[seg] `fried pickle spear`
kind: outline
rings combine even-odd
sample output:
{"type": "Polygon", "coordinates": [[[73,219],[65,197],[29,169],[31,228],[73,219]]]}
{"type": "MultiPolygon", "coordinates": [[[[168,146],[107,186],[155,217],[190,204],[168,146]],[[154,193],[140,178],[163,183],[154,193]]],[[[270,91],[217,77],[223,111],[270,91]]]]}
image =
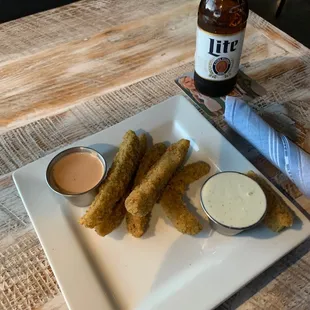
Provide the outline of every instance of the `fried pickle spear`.
{"type": "Polygon", "coordinates": [[[176,143],[171,145],[160,159],[151,169],[143,179],[140,185],[134,188],[126,200],[125,205],[127,211],[134,215],[143,216],[147,215],[150,212],[158,197],[173,175],[174,173],[183,162],[186,156],[190,143],[188,140],[182,139],[176,143]]]}
{"type": "MultiPolygon", "coordinates": [[[[126,193],[119,202],[117,202],[111,213],[112,214],[105,214],[107,215],[103,218],[101,223],[95,227],[95,230],[99,236],[105,236],[110,233],[118,227],[122,222],[125,216],[127,211],[126,211],[124,203],[125,203],[125,200],[129,194],[132,187],[131,181],[130,184],[126,193]]],[[[147,138],[145,134],[143,134],[139,136],[139,161],[142,159],[145,154],[147,147],[147,138]]]]}
{"type": "Polygon", "coordinates": [[[143,158],[147,150],[147,138],[146,134],[142,134],[138,136],[139,140],[139,161],[143,158]]]}
{"type": "Polygon", "coordinates": [[[166,215],[178,231],[184,234],[194,235],[199,233],[202,229],[202,225],[201,225],[196,217],[187,209],[185,204],[182,199],[189,184],[195,181],[208,174],[210,170],[210,166],[204,162],[197,162],[192,164],[187,165],[180,170],[171,180],[167,186],[161,198],[160,203],[166,215]]]}
{"type": "Polygon", "coordinates": [[[248,171],[247,175],[259,184],[263,190],[266,196],[267,200],[267,211],[263,223],[271,230],[275,232],[279,232],[287,227],[291,227],[293,223],[294,217],[293,211],[289,208],[285,202],[272,188],[265,180],[256,174],[252,171],[248,171]]]}
{"type": "Polygon", "coordinates": [[[124,204],[126,197],[125,195],[115,206],[112,211],[109,215],[105,217],[99,225],[95,226],[95,230],[97,234],[103,237],[107,235],[116,229],[122,222],[127,212],[124,204]]]}
{"type": "Polygon", "coordinates": [[[137,167],[139,159],[139,139],[133,131],[129,130],[124,136],[118,152],[115,157],[112,166],[109,171],[107,176],[100,188],[98,193],[90,207],[85,214],[80,220],[80,223],[86,227],[93,228],[101,223],[107,215],[110,215],[117,201],[121,199],[124,195],[131,179],[137,167]]]}
{"type": "MultiPolygon", "coordinates": [[[[139,185],[150,169],[161,157],[165,152],[167,148],[164,143],[157,143],[151,148],[147,151],[140,164],[134,181],[134,187],[139,185]]],[[[126,217],[127,229],[130,234],[138,238],[142,236],[146,231],[148,227],[151,216],[151,211],[146,215],[141,217],[139,216],[133,215],[127,211],[126,217]]]]}

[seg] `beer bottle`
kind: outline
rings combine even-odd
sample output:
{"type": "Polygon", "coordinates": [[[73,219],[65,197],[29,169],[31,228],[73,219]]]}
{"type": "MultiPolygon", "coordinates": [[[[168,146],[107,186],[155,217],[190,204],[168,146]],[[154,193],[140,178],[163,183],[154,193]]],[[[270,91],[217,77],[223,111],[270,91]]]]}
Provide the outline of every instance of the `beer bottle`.
{"type": "Polygon", "coordinates": [[[196,89],[203,94],[214,97],[227,95],[235,86],[240,62],[246,24],[249,12],[247,0],[201,0],[198,13],[198,22],[196,42],[195,65],[195,69],[194,78],[196,89]]]}

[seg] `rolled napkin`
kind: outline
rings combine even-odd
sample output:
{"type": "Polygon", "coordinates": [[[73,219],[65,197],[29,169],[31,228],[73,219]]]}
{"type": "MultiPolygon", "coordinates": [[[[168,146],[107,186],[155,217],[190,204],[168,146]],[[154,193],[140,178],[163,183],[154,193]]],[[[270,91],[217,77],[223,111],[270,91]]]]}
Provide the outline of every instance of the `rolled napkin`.
{"type": "Polygon", "coordinates": [[[262,154],[281,171],[286,174],[305,196],[310,197],[310,155],[296,145],[285,136],[279,133],[271,127],[244,102],[239,98],[227,96],[225,103],[225,119],[229,126],[249,142],[262,154]]]}

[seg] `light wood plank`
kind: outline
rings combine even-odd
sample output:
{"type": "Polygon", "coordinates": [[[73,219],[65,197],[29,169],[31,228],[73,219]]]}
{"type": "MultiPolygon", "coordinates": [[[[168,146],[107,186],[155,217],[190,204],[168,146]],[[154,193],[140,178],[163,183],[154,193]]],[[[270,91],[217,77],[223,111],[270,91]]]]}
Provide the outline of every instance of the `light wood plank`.
{"type": "MultiPolygon", "coordinates": [[[[35,53],[28,56],[22,55],[29,52],[30,42],[26,41],[24,50],[11,61],[3,61],[0,65],[0,132],[21,126],[38,119],[64,111],[74,105],[91,98],[125,86],[183,63],[193,60],[195,45],[195,35],[197,8],[197,0],[176,2],[172,1],[170,5],[162,1],[158,4],[162,11],[153,9],[152,1],[143,1],[144,9],[128,14],[125,3],[121,1],[118,12],[112,5],[112,13],[108,14],[108,3],[100,7],[102,15],[102,20],[110,22],[101,22],[102,30],[91,36],[79,40],[75,32],[67,36],[67,43],[52,44],[51,49],[41,45],[42,50],[35,49],[35,53]],[[119,15],[119,25],[116,17],[109,18],[114,13],[119,15]],[[109,27],[110,23],[115,26],[109,27]]],[[[256,15],[251,13],[249,22],[242,60],[245,66],[251,66],[247,73],[259,81],[264,76],[270,79],[271,75],[275,75],[280,70],[290,70],[289,66],[305,60],[309,63],[309,51],[296,41],[272,27],[256,15]],[[274,59],[282,56],[281,67],[274,59]],[[295,57],[294,63],[286,58],[295,57]]],[[[66,22],[76,23],[69,19],[64,22],[62,27],[66,29],[66,22]]],[[[69,17],[74,16],[79,10],[74,10],[69,17]]],[[[89,34],[87,30],[80,28],[82,33],[89,34]]],[[[99,21],[96,13],[94,22],[99,21]]],[[[66,37],[65,31],[62,37],[66,37]]]]}
{"type": "Polygon", "coordinates": [[[110,28],[88,39],[71,42],[1,66],[0,71],[3,77],[0,81],[0,126],[5,127],[11,124],[20,125],[19,121],[36,119],[51,113],[60,111],[72,105],[82,101],[132,83],[192,59],[194,51],[195,31],[195,24],[186,22],[195,18],[196,0],[165,12],[126,24],[110,28]]]}

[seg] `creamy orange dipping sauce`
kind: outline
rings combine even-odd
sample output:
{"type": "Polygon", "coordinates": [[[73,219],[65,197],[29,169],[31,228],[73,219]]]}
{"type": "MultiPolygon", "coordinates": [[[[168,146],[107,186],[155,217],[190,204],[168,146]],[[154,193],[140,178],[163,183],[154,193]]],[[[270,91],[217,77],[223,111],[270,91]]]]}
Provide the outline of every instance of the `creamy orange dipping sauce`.
{"type": "Polygon", "coordinates": [[[78,152],[69,154],[61,158],[54,166],[52,170],[52,176],[56,185],[63,193],[68,194],[76,194],[85,192],[95,187],[104,175],[104,167],[101,161],[95,156],[89,153],[85,152],[78,152]]]}

